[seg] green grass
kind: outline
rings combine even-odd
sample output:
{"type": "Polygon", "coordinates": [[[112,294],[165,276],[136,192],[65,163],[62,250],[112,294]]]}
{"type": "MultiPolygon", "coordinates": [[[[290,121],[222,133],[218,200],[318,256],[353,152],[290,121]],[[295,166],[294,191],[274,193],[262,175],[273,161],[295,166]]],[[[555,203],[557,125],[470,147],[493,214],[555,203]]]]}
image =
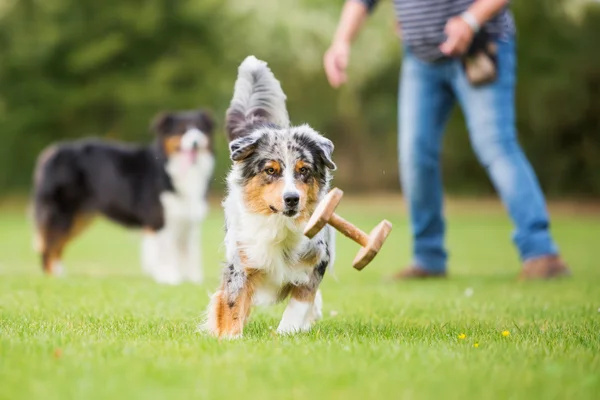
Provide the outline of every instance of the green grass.
{"type": "Polygon", "coordinates": [[[600,244],[600,219],[597,212],[574,212],[563,207],[553,210],[553,232],[575,275],[564,281],[516,283],[519,262],[510,241],[511,225],[498,203],[460,203],[448,207],[448,245],[451,253],[450,278],[445,281],[390,284],[381,279],[409,262],[410,242],[404,206],[385,199],[358,203],[345,199],[339,213],[365,229],[388,217],[395,228],[379,256],[361,273],[349,267],[358,246],[339,235],[336,280],[329,275],[322,284],[325,316],[310,333],[286,339],[273,334],[284,306],[256,310],[242,340],[222,343],[194,331],[208,300],[208,293],[217,286],[222,250],[222,213],[216,204],[203,232],[204,258],[208,279],[203,286],[184,285],[173,287],[157,285],[140,274],[138,236],[100,220],[69,249],[65,260],[68,276],[63,279],[41,277],[36,257],[31,251],[29,229],[20,208],[4,208],[0,215],[0,399],[234,398],[245,399],[285,398],[370,399],[390,398],[523,399],[595,399],[600,388],[600,267],[596,253],[600,244]],[[467,288],[474,290],[471,297],[464,295],[467,288]],[[501,336],[503,330],[511,331],[508,337],[501,336]]]}

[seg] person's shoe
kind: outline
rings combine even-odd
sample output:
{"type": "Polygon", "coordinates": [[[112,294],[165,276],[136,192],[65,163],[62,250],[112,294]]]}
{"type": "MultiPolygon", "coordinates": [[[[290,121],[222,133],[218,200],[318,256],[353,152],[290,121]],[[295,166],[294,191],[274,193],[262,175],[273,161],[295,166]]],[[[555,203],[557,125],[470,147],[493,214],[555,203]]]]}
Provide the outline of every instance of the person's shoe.
{"type": "Polygon", "coordinates": [[[519,277],[520,280],[528,280],[549,279],[570,276],[571,272],[567,264],[558,256],[554,255],[550,256],[546,256],[538,257],[528,260],[523,263],[523,267],[519,277]]]}
{"type": "Polygon", "coordinates": [[[411,266],[394,274],[389,279],[394,281],[403,280],[412,280],[416,279],[437,278],[445,278],[447,274],[445,271],[434,272],[432,271],[428,271],[419,266],[415,265],[411,265],[411,266]]]}

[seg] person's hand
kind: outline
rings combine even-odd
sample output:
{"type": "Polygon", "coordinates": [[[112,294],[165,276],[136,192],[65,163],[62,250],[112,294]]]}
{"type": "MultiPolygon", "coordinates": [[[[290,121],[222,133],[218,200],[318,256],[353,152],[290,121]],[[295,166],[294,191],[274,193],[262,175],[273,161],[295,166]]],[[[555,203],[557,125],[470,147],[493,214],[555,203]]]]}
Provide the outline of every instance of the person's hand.
{"type": "Polygon", "coordinates": [[[445,27],[445,33],[447,36],[447,40],[440,45],[440,49],[445,55],[454,57],[455,56],[460,56],[466,52],[473,39],[474,33],[471,27],[460,17],[454,17],[449,19],[445,27]]]}
{"type": "Polygon", "coordinates": [[[347,81],[346,70],[350,54],[350,44],[346,42],[334,42],[324,55],[324,67],[327,78],[331,86],[335,88],[339,87],[347,81]]]}

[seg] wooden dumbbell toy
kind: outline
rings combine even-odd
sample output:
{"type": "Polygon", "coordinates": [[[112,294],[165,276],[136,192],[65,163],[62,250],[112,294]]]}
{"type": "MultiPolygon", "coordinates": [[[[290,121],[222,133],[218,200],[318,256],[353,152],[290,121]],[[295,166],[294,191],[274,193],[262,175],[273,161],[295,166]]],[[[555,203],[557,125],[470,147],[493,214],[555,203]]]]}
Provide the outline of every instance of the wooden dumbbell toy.
{"type": "Polygon", "coordinates": [[[319,204],[307,224],[304,231],[304,235],[310,238],[314,237],[327,223],[349,238],[356,242],[362,247],[359,251],[353,262],[353,267],[359,271],[372,261],[379,251],[387,237],[390,233],[392,228],[392,224],[386,220],[381,221],[368,235],[363,231],[341,217],[334,212],[340,201],[343,195],[343,191],[337,188],[333,188],[319,204]]]}

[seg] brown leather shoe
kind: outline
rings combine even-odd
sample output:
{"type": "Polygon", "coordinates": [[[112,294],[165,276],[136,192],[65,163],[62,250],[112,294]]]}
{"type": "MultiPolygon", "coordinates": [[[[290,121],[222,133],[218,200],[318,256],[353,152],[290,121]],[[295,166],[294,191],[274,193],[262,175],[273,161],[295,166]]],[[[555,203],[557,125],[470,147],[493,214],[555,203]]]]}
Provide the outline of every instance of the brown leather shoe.
{"type": "Polygon", "coordinates": [[[571,275],[571,272],[567,264],[558,256],[553,255],[551,256],[546,256],[538,257],[528,260],[523,263],[523,268],[519,277],[520,280],[552,279],[571,275]]]}
{"type": "Polygon", "coordinates": [[[390,278],[395,281],[402,280],[420,279],[433,278],[445,278],[447,274],[445,271],[441,272],[434,272],[428,271],[420,267],[415,265],[411,265],[411,266],[392,275],[390,278]]]}

